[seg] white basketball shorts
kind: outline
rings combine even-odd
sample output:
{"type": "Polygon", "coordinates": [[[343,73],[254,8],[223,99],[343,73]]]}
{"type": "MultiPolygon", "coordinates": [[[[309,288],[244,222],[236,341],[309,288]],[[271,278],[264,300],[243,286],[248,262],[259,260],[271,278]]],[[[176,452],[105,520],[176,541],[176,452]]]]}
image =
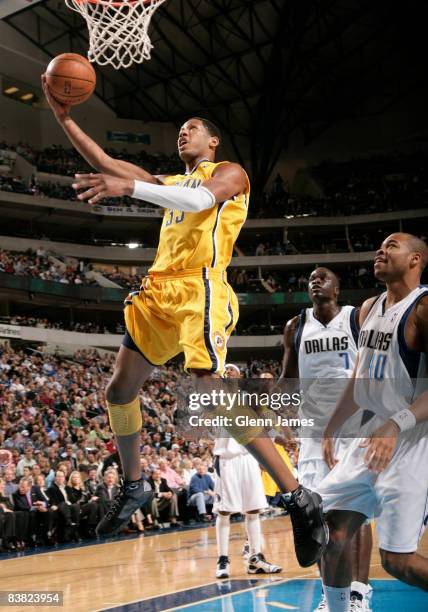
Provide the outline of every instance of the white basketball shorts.
{"type": "Polygon", "coordinates": [[[230,458],[219,457],[219,475],[216,479],[215,484],[215,501],[213,509],[214,512],[244,513],[255,510],[262,509],[267,507],[266,497],[264,492],[260,469],[258,462],[249,454],[240,454],[230,458]]]}
{"type": "MultiPolygon", "coordinates": [[[[299,483],[306,488],[313,490],[316,489],[321,482],[329,473],[330,469],[322,457],[322,445],[320,439],[302,439],[297,468],[298,475],[297,476],[299,483]]],[[[340,438],[335,440],[335,457],[339,460],[344,454],[352,440],[347,438],[340,438]]]]}
{"type": "MultiPolygon", "coordinates": [[[[358,512],[370,519],[375,517],[380,549],[400,553],[410,553],[415,551],[428,521],[428,423],[424,423],[399,435],[393,457],[387,468],[378,475],[369,471],[364,461],[366,448],[358,448],[363,438],[353,440],[340,461],[324,479],[316,489],[323,499],[324,510],[342,510],[358,512]]],[[[385,420],[374,417],[371,431],[382,424],[385,420]]]]}

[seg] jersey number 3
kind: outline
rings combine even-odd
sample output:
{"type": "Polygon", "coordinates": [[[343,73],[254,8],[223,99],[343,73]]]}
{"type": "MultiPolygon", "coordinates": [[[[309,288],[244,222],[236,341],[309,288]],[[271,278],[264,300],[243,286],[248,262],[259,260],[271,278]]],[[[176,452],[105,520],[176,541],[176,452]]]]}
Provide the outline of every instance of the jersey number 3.
{"type": "Polygon", "coordinates": [[[185,216],[185,212],[183,210],[180,215],[177,215],[174,220],[174,215],[175,211],[176,210],[172,209],[170,210],[169,211],[169,217],[165,224],[165,228],[171,225],[175,221],[176,224],[180,223],[184,220],[185,216]]]}

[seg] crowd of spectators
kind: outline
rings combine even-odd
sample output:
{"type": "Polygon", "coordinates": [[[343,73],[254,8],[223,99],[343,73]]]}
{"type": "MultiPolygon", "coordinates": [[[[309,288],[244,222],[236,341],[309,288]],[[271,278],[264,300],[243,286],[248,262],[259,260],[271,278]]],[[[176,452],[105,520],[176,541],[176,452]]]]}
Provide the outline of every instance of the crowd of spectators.
{"type": "MultiPolygon", "coordinates": [[[[29,251],[23,254],[0,250],[0,272],[69,284],[79,285],[86,284],[95,284],[96,281],[89,279],[75,267],[69,264],[65,267],[61,267],[50,260],[48,253],[39,254],[44,250],[40,248],[37,252],[29,251]]],[[[228,281],[237,293],[266,293],[306,291],[308,286],[308,277],[311,269],[295,271],[281,271],[273,272],[264,269],[260,271],[248,271],[244,269],[232,268],[228,274],[228,281]]],[[[339,270],[338,274],[341,279],[343,288],[355,289],[366,288],[377,286],[372,273],[372,266],[368,263],[351,265],[339,270]]],[[[141,275],[126,274],[117,267],[111,272],[102,269],[103,276],[116,283],[121,287],[128,290],[138,290],[141,284],[141,275]]],[[[76,323],[72,325],[74,331],[90,331],[103,329],[98,325],[76,323]]],[[[43,326],[39,319],[36,326],[43,326]]],[[[49,326],[59,325],[52,322],[49,326]]],[[[103,333],[101,330],[94,333],[103,333]]]]}
{"type": "MultiPolygon", "coordinates": [[[[395,154],[355,159],[345,162],[326,161],[311,169],[310,173],[318,186],[319,196],[299,195],[291,192],[290,187],[279,174],[257,202],[253,202],[249,212],[250,217],[272,218],[281,217],[334,216],[393,211],[409,208],[425,208],[428,202],[428,154],[424,151],[410,154],[395,154]]],[[[91,170],[75,149],[53,146],[37,152],[29,145],[20,143],[14,147],[0,142],[0,149],[12,150],[23,156],[35,166],[38,171],[72,177],[77,172],[91,170]]],[[[143,150],[137,153],[109,148],[106,152],[117,158],[122,159],[143,167],[153,174],[175,173],[180,171],[182,164],[177,155],[150,154],[143,150]]],[[[0,178],[0,189],[35,195],[76,201],[76,194],[70,186],[53,181],[39,184],[35,178],[27,185],[19,177],[13,178],[0,178]]],[[[110,198],[103,201],[103,205],[130,207],[136,202],[129,198],[110,198]]]]}
{"type": "Polygon", "coordinates": [[[410,154],[399,153],[374,156],[367,158],[354,159],[344,162],[325,161],[316,167],[312,169],[312,174],[321,185],[325,196],[334,201],[339,201],[345,205],[345,214],[356,214],[362,201],[367,212],[404,209],[410,207],[417,207],[426,206],[428,193],[428,151],[418,151],[410,154]]]}
{"type": "MultiPolygon", "coordinates": [[[[74,148],[66,148],[60,145],[52,146],[39,151],[27,143],[19,143],[15,146],[9,144],[4,142],[0,142],[0,149],[16,151],[17,154],[21,155],[41,172],[66,176],[73,176],[78,172],[86,172],[91,170],[87,163],[74,148]]],[[[160,174],[163,172],[175,173],[180,169],[182,163],[176,153],[169,156],[161,153],[151,154],[143,150],[133,154],[125,149],[106,148],[105,151],[114,158],[121,159],[145,168],[150,172],[154,174],[160,174]]]]}
{"type": "MultiPolygon", "coordinates": [[[[315,266],[311,266],[313,267],[297,271],[272,271],[262,270],[258,272],[234,268],[228,273],[228,281],[237,293],[243,293],[247,292],[254,293],[273,293],[282,292],[289,293],[298,291],[303,292],[307,291],[308,287],[309,276],[315,266]]],[[[373,275],[373,268],[370,262],[355,264],[335,269],[341,283],[342,289],[365,289],[380,286],[373,275]]]]}
{"type": "Polygon", "coordinates": [[[274,244],[268,241],[259,241],[248,242],[244,245],[239,244],[239,251],[246,256],[275,256],[294,255],[310,253],[360,252],[374,252],[387,232],[373,223],[373,227],[366,228],[362,231],[357,230],[352,232],[347,239],[344,226],[329,228],[328,233],[317,232],[310,229],[303,231],[299,228],[292,228],[288,231],[282,241],[278,240],[274,244]]]}
{"type": "Polygon", "coordinates": [[[44,329],[55,329],[78,332],[85,333],[94,333],[99,334],[104,333],[123,334],[125,330],[123,322],[119,321],[115,324],[97,323],[90,321],[67,322],[49,319],[45,317],[38,317],[22,315],[14,315],[9,317],[0,317],[0,322],[5,324],[12,325],[32,327],[44,329]]]}
{"type": "MultiPolygon", "coordinates": [[[[0,272],[68,284],[77,285],[94,285],[96,281],[86,276],[78,262],[61,265],[54,261],[44,248],[40,247],[35,251],[29,250],[23,253],[0,250],[0,272]]],[[[312,268],[301,270],[295,270],[271,271],[264,269],[248,271],[240,268],[231,268],[228,274],[228,281],[237,293],[266,293],[306,291],[308,286],[308,277],[312,268]]],[[[368,262],[364,264],[354,264],[338,270],[343,288],[352,289],[368,288],[377,286],[372,273],[372,265],[368,262]]],[[[128,274],[116,266],[111,272],[100,268],[101,275],[127,290],[138,290],[141,284],[141,274],[128,274]]],[[[362,240],[355,240],[355,250],[373,250],[373,244],[368,245],[362,240]]],[[[76,323],[75,331],[89,331],[88,328],[76,323]]]]}
{"type": "Polygon", "coordinates": [[[69,264],[63,265],[54,261],[52,257],[43,247],[39,247],[36,251],[29,249],[23,253],[0,249],[0,272],[11,274],[18,276],[25,276],[33,278],[40,278],[41,280],[58,282],[63,284],[82,285],[94,284],[94,281],[87,278],[79,269],[78,264],[74,265],[69,264]]]}
{"type": "Polygon", "coordinates": [[[320,193],[319,197],[298,196],[290,193],[289,187],[278,174],[270,189],[264,193],[260,205],[256,207],[254,216],[270,218],[274,217],[329,216],[343,216],[401,210],[411,208],[425,208],[428,204],[428,151],[419,151],[411,154],[399,153],[353,159],[345,162],[326,161],[311,169],[310,174],[318,185],[320,193]]]}
{"type": "MultiPolygon", "coordinates": [[[[107,512],[119,490],[120,463],[105,411],[104,388],[112,372],[115,355],[108,353],[101,355],[96,350],[82,350],[67,358],[31,350],[17,350],[5,345],[0,347],[0,539],[3,550],[12,550],[94,537],[94,528],[102,516],[107,512]]],[[[189,441],[179,433],[175,422],[176,392],[182,372],[181,365],[173,364],[155,370],[140,392],[143,421],[141,436],[141,473],[151,482],[155,495],[152,503],[134,515],[126,531],[142,532],[146,529],[168,528],[184,521],[211,520],[212,495],[205,496],[206,486],[213,478],[213,440],[189,441]]],[[[279,364],[273,361],[250,360],[243,368],[243,374],[248,377],[260,376],[261,371],[279,372],[279,364]]]]}
{"type": "MultiPolygon", "coordinates": [[[[40,182],[34,175],[29,181],[25,181],[19,176],[0,176],[0,190],[34,196],[40,198],[48,198],[72,201],[78,200],[76,191],[70,185],[52,181],[40,182]]],[[[110,206],[128,208],[135,206],[136,201],[126,196],[121,198],[104,198],[102,202],[102,206],[110,206]]],[[[138,201],[138,207],[144,206],[144,203],[138,201]]]]}
{"type": "Polygon", "coordinates": [[[7,149],[3,149],[0,142],[0,172],[4,173],[8,173],[13,172],[15,162],[16,154],[7,149]]]}
{"type": "Polygon", "coordinates": [[[128,274],[121,270],[116,265],[113,270],[109,271],[105,269],[99,269],[103,276],[112,281],[116,283],[120,286],[127,289],[132,290],[136,290],[140,287],[141,283],[142,275],[134,274],[128,274]]]}
{"type": "Polygon", "coordinates": [[[26,183],[20,176],[0,176],[0,190],[5,191],[25,194],[28,195],[38,195],[30,183],[26,183]]]}

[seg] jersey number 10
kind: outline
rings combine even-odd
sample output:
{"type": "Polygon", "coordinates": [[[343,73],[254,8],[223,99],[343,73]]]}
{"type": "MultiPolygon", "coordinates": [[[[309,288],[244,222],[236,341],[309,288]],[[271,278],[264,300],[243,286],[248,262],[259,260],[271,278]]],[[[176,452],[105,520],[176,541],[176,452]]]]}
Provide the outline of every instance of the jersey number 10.
{"type": "Polygon", "coordinates": [[[386,363],[387,355],[377,354],[373,354],[370,361],[369,368],[369,378],[371,379],[382,380],[384,377],[384,372],[386,363]]]}

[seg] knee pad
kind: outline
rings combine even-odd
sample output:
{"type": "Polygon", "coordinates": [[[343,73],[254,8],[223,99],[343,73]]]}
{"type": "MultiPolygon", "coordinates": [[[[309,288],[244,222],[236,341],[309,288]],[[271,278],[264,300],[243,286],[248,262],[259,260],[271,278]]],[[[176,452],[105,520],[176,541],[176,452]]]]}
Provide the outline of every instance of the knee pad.
{"type": "Polygon", "coordinates": [[[127,436],[139,432],[142,427],[142,419],[140,407],[140,402],[138,396],[134,400],[126,404],[114,404],[107,401],[108,412],[111,428],[114,434],[118,436],[127,436]]]}

